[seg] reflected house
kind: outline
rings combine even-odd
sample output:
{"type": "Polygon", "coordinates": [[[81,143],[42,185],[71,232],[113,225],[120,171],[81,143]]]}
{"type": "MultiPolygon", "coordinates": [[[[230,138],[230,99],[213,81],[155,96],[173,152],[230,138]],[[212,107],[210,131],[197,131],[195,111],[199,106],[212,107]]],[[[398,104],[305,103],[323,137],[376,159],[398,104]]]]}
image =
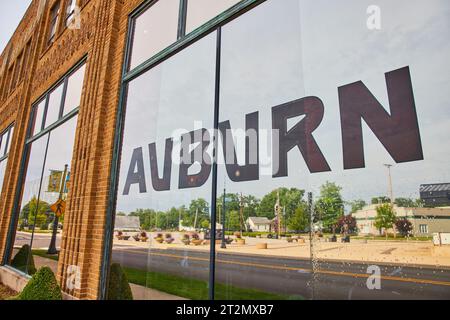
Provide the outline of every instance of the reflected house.
{"type": "MultiPolygon", "coordinates": [[[[450,208],[407,208],[394,206],[394,210],[398,219],[407,218],[411,223],[413,228],[412,235],[419,237],[431,236],[435,233],[443,233],[450,232],[450,208]]],[[[352,214],[357,221],[357,227],[360,235],[382,235],[383,233],[375,227],[375,221],[377,214],[377,210],[378,205],[370,205],[352,214]]],[[[392,229],[387,232],[390,233],[394,233],[392,229]]]]}
{"type": "Polygon", "coordinates": [[[271,230],[272,221],[265,217],[249,217],[246,222],[246,225],[247,223],[249,229],[254,232],[270,232],[271,230]]]}
{"type": "Polygon", "coordinates": [[[139,217],[123,216],[117,216],[115,220],[116,221],[114,231],[117,232],[137,232],[141,231],[140,222],[139,217]]]}

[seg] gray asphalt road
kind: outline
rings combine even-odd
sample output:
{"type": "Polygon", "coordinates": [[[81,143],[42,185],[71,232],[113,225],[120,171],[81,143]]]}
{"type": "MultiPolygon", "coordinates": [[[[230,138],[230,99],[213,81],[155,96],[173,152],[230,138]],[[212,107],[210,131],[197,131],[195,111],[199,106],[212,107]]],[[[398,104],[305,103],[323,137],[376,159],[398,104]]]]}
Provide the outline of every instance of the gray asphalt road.
{"type": "MultiPolygon", "coordinates": [[[[379,265],[381,270],[381,290],[369,290],[366,283],[368,276],[367,272],[369,265],[360,263],[344,263],[304,260],[230,254],[218,254],[217,259],[216,278],[218,282],[232,285],[238,287],[258,289],[263,291],[288,295],[293,297],[301,296],[307,299],[337,299],[344,300],[353,299],[372,300],[387,299],[391,300],[408,299],[450,299],[450,270],[400,266],[379,265]]],[[[156,271],[204,280],[208,280],[209,270],[209,254],[204,252],[181,250],[150,250],[136,248],[131,250],[125,248],[115,247],[113,255],[113,260],[125,266],[143,270],[156,271]]]]}
{"type": "MultiPolygon", "coordinates": [[[[51,235],[49,234],[35,234],[34,237],[32,247],[34,249],[48,248],[50,244],[51,239],[51,235]]],[[[20,247],[26,244],[30,245],[31,238],[33,236],[29,233],[18,232],[16,236],[16,237],[14,245],[16,247],[20,247]]],[[[61,235],[58,235],[56,244],[57,248],[59,248],[61,239],[61,235]]]]}

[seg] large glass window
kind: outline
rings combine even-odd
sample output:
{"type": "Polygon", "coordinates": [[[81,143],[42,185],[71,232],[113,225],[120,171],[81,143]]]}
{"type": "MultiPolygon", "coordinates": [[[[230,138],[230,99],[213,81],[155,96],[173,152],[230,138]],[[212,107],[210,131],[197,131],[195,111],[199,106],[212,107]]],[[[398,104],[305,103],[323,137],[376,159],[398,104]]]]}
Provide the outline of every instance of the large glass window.
{"type": "MultiPolygon", "coordinates": [[[[137,283],[152,288],[166,287],[176,283],[177,290],[182,290],[188,294],[194,284],[197,292],[191,292],[193,298],[208,299],[209,254],[208,235],[204,233],[210,227],[211,175],[211,161],[208,152],[212,145],[208,138],[210,133],[201,128],[211,128],[213,124],[216,34],[211,34],[129,83],[127,91],[126,113],[122,149],[114,238],[113,259],[141,278],[137,283]]],[[[148,294],[147,299],[153,298],[148,294]]]]}
{"type": "Polygon", "coordinates": [[[267,1],[222,28],[219,126],[222,137],[222,148],[218,150],[220,162],[218,173],[218,225],[226,231],[225,243],[229,239],[233,240],[218,252],[216,267],[216,282],[226,284],[227,290],[223,293],[220,286],[216,287],[216,299],[243,299],[235,288],[244,288],[256,291],[246,299],[309,299],[311,295],[309,284],[312,278],[310,272],[298,272],[298,269],[308,269],[310,264],[308,247],[296,241],[287,242],[287,234],[299,241],[308,240],[303,233],[308,229],[307,197],[309,170],[303,155],[309,156],[300,144],[295,143],[295,130],[302,122],[302,106],[291,102],[304,96],[302,64],[302,48],[300,35],[300,6],[297,0],[267,1]],[[277,149],[278,138],[287,138],[290,148],[285,150],[281,144],[277,149]],[[279,161],[275,161],[275,156],[279,153],[279,161]],[[271,131],[274,126],[280,132],[271,131]]]}
{"type": "MultiPolygon", "coordinates": [[[[367,1],[349,0],[333,5],[311,0],[267,0],[229,21],[210,34],[144,72],[127,84],[123,136],[114,239],[113,260],[125,266],[135,284],[139,272],[147,278],[139,283],[170,294],[193,299],[204,299],[206,275],[214,270],[215,278],[208,284],[215,287],[215,299],[448,299],[448,263],[444,248],[434,245],[432,237],[450,230],[448,187],[450,172],[449,117],[447,88],[450,84],[450,47],[444,39],[448,39],[450,3],[441,1],[432,6],[404,1],[380,1],[380,8],[367,1]],[[212,154],[211,132],[202,140],[197,133],[210,131],[213,117],[218,117],[217,172],[205,164],[212,154]],[[211,217],[216,217],[216,246],[205,246],[212,233],[211,217]],[[178,159],[201,158],[187,165],[178,159]]],[[[193,0],[188,2],[187,33],[237,2],[207,7],[193,0]],[[199,18],[193,22],[196,10],[199,18]]]]}
{"type": "MultiPolygon", "coordinates": [[[[17,227],[14,238],[13,250],[10,262],[11,266],[25,273],[31,274],[35,272],[34,268],[20,259],[14,259],[19,250],[26,244],[31,248],[34,262],[36,267],[47,265],[56,270],[58,255],[64,223],[64,204],[70,191],[71,164],[78,116],[72,113],[60,119],[60,110],[66,106],[61,105],[63,91],[77,91],[72,96],[79,94],[79,89],[73,89],[82,86],[74,83],[71,87],[64,90],[67,81],[63,80],[56,89],[45,95],[43,99],[33,107],[34,116],[31,122],[32,133],[26,146],[25,170],[21,186],[21,199],[18,207],[17,218],[17,227]],[[43,131],[36,129],[41,128],[43,122],[47,123],[43,131]],[[56,124],[55,128],[47,129],[49,124],[56,124]],[[43,114],[47,102],[47,112],[43,114]],[[46,113],[47,118],[43,119],[46,113]]],[[[75,100],[73,98],[65,100],[69,111],[74,108],[75,100]]],[[[75,77],[79,83],[83,83],[83,77],[75,77]]]]}
{"type": "Polygon", "coordinates": [[[134,23],[134,33],[130,61],[130,69],[134,68],[145,61],[177,40],[179,10],[180,0],[165,0],[163,1],[156,1],[152,2],[151,7],[137,17],[134,23]]]}
{"type": "Polygon", "coordinates": [[[449,291],[440,286],[432,285],[431,281],[446,281],[443,270],[448,263],[432,254],[434,248],[431,235],[449,229],[450,210],[434,205],[427,207],[420,195],[421,184],[439,185],[450,182],[450,144],[441,142],[448,139],[450,112],[448,107],[449,97],[445,90],[450,84],[449,63],[450,46],[446,40],[450,34],[448,15],[450,8],[449,2],[439,1],[430,6],[420,1],[379,1],[375,7],[371,1],[351,0],[329,4],[324,11],[322,1],[301,0],[301,18],[305,95],[321,97],[325,110],[323,120],[313,135],[333,171],[310,175],[310,189],[314,197],[317,234],[324,236],[315,241],[313,252],[317,261],[315,298],[364,299],[449,299],[449,291]],[[352,275],[356,274],[381,275],[380,282],[352,275]],[[343,273],[341,278],[322,271],[329,268],[343,273]],[[425,235],[420,224],[427,224],[429,228],[425,235]],[[327,239],[335,240],[334,233],[338,242],[326,243],[327,239]],[[363,18],[360,12],[368,12],[363,18]]]}

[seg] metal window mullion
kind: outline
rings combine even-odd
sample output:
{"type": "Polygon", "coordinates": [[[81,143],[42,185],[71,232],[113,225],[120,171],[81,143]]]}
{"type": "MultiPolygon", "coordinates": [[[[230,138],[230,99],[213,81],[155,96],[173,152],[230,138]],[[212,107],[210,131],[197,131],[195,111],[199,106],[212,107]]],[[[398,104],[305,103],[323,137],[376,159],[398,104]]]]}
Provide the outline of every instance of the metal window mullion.
{"type": "MultiPolygon", "coordinates": [[[[215,300],[215,281],[216,259],[216,221],[217,199],[218,169],[218,152],[219,126],[220,104],[220,90],[221,68],[221,27],[217,29],[216,55],[215,86],[214,120],[213,161],[212,173],[211,208],[211,221],[210,244],[210,253],[209,288],[209,300],[215,300]]],[[[224,232],[224,228],[222,228],[222,232],[224,232]]]]}
{"type": "Polygon", "coordinates": [[[62,118],[48,127],[43,130],[39,133],[32,137],[27,140],[26,143],[31,143],[37,140],[46,134],[57,128],[65,123],[75,116],[79,113],[79,107],[76,108],[72,110],[72,111],[62,118]]]}
{"type": "Polygon", "coordinates": [[[68,86],[68,82],[69,76],[66,76],[64,80],[62,96],[60,105],[60,109],[58,117],[58,120],[62,119],[64,111],[65,104],[67,91],[68,86]]]}
{"type": "Polygon", "coordinates": [[[180,0],[179,16],[178,27],[178,31],[177,38],[178,40],[184,37],[186,33],[186,22],[187,16],[188,0],[180,0]]]}

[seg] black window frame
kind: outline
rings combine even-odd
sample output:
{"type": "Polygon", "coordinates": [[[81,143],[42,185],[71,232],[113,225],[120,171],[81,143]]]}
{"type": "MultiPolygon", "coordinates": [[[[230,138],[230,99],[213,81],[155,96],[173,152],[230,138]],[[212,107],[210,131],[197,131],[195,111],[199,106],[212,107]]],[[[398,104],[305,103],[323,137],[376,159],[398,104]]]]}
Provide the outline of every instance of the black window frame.
{"type": "MultiPolygon", "coordinates": [[[[65,89],[67,86],[67,79],[80,68],[84,65],[88,63],[87,54],[77,63],[60,79],[53,85],[46,92],[36,99],[32,106],[28,123],[26,135],[27,138],[24,144],[23,152],[21,158],[19,171],[19,175],[16,186],[14,197],[14,202],[6,240],[6,244],[2,260],[0,263],[1,266],[7,266],[12,255],[14,242],[13,243],[14,236],[17,230],[17,226],[20,213],[20,204],[22,196],[22,192],[27,170],[27,160],[31,144],[64,124],[79,114],[80,107],[75,108],[68,113],[63,117],[61,117],[61,111],[64,105],[66,91],[63,88],[63,96],[60,108],[60,117],[58,121],[45,128],[40,132],[34,135],[33,134],[36,108],[42,101],[46,100],[45,108],[47,108],[48,100],[49,95],[62,83],[65,83],[65,89]]],[[[45,122],[45,110],[43,118],[43,125],[45,122]]],[[[20,271],[13,269],[16,273],[21,273],[20,271]]],[[[83,81],[86,81],[86,75],[83,81]]]]}

